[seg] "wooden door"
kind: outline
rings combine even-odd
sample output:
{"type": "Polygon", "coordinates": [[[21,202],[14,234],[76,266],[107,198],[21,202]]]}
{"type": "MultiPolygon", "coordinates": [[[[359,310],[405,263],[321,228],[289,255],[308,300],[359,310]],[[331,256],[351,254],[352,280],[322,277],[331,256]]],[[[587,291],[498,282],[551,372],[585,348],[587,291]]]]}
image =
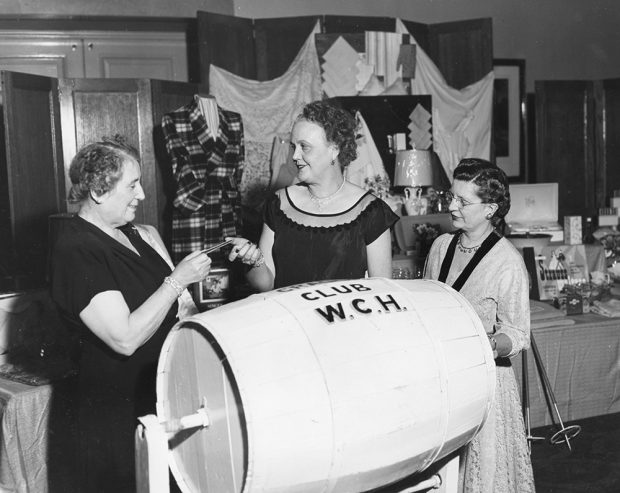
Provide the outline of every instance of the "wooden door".
{"type": "Polygon", "coordinates": [[[469,20],[435,24],[429,26],[429,50],[428,54],[437,66],[450,86],[459,89],[478,81],[493,70],[492,19],[488,18],[469,20]]]}
{"type": "Polygon", "coordinates": [[[320,20],[319,16],[260,19],[254,20],[257,80],[264,81],[273,79],[284,74],[297,55],[315,26],[320,20]]]}
{"type": "Polygon", "coordinates": [[[188,81],[188,69],[187,46],[185,33],[161,32],[106,33],[100,32],[87,35],[84,39],[85,78],[143,78],[184,81],[188,81]]]}
{"type": "Polygon", "coordinates": [[[176,185],[172,175],[172,165],[168,154],[166,150],[164,137],[161,124],[162,117],[166,114],[190,103],[195,94],[206,92],[206,85],[167,81],[153,80],[151,82],[153,129],[152,139],[156,165],[156,187],[154,191],[158,198],[157,205],[157,211],[159,226],[159,231],[167,247],[170,247],[172,235],[171,227],[172,213],[172,204],[176,191],[176,185]]]}
{"type": "Polygon", "coordinates": [[[159,227],[158,212],[157,175],[152,141],[153,127],[150,86],[147,79],[60,79],[59,84],[63,150],[65,154],[64,166],[67,181],[70,162],[77,150],[86,144],[99,141],[104,137],[111,137],[117,134],[122,136],[139,151],[142,164],[142,184],[146,197],[137,211],[135,222],[149,224],[159,227]]]}
{"type": "Polygon", "coordinates": [[[590,81],[535,81],[536,113],[537,183],[557,182],[559,186],[559,221],[566,215],[596,215],[596,173],[594,148],[595,124],[594,99],[594,83],[590,81]]]}
{"type": "Polygon", "coordinates": [[[35,32],[0,32],[0,69],[15,72],[20,72],[53,77],[84,77],[84,55],[82,41],[79,36],[74,36],[64,33],[49,33],[43,34],[35,32]]]}
{"type": "Polygon", "coordinates": [[[3,262],[14,262],[5,266],[5,271],[22,282],[16,289],[41,286],[45,283],[48,246],[48,216],[66,210],[65,193],[62,162],[63,156],[60,140],[60,123],[57,93],[57,79],[21,73],[3,72],[0,75],[4,92],[3,114],[5,151],[1,156],[3,180],[2,184],[3,206],[3,213],[8,213],[8,220],[3,216],[3,224],[8,230],[9,235],[0,240],[3,262]]]}
{"type": "Polygon", "coordinates": [[[198,11],[197,16],[197,31],[200,62],[201,83],[208,84],[209,78],[209,68],[212,64],[245,78],[256,79],[257,75],[253,25],[253,20],[244,18],[198,11]]]}
{"type": "Polygon", "coordinates": [[[597,207],[607,207],[610,203],[609,198],[613,196],[613,192],[620,189],[620,141],[618,137],[620,133],[620,79],[610,79],[595,82],[596,117],[596,150],[597,172],[596,203],[597,207]]]}

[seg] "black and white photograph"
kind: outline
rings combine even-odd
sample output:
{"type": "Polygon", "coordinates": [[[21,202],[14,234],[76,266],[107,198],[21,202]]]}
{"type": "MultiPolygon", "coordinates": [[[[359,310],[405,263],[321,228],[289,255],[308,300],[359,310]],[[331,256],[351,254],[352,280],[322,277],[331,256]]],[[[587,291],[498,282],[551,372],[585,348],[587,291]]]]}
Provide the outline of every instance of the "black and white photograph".
{"type": "Polygon", "coordinates": [[[620,5],[617,0],[382,0],[4,0],[0,2],[0,493],[561,493],[620,492],[620,89],[620,5]]]}

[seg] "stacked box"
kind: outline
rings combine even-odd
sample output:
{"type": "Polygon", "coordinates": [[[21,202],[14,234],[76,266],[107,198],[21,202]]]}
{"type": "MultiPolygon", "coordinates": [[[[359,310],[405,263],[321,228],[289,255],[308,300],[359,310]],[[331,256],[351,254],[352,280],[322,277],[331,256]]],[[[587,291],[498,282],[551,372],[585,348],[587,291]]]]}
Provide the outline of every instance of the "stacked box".
{"type": "Polygon", "coordinates": [[[601,226],[614,226],[614,227],[618,225],[618,209],[613,207],[607,208],[600,208],[598,215],[598,225],[601,226]]]}
{"type": "Polygon", "coordinates": [[[582,244],[583,233],[582,232],[582,220],[581,216],[564,216],[564,241],[566,244],[573,245],[582,244]]]}

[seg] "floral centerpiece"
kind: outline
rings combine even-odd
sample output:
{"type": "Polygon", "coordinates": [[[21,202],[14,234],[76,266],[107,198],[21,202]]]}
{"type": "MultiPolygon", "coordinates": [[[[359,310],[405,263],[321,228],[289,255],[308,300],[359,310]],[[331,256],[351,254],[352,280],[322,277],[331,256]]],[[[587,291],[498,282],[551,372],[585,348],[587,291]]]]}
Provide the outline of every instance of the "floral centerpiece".
{"type": "Polygon", "coordinates": [[[370,177],[365,178],[364,183],[365,184],[364,189],[371,191],[375,195],[380,198],[384,200],[388,197],[390,190],[390,182],[388,177],[377,174],[377,175],[370,177]]]}
{"type": "Polygon", "coordinates": [[[441,234],[441,228],[439,224],[433,224],[426,222],[424,223],[416,224],[413,226],[414,230],[417,254],[419,258],[427,256],[433,241],[441,234]]]}
{"type": "Polygon", "coordinates": [[[364,188],[372,193],[386,202],[396,214],[401,215],[402,201],[402,197],[395,195],[390,192],[391,184],[389,178],[384,175],[378,174],[364,179],[364,188]]]}

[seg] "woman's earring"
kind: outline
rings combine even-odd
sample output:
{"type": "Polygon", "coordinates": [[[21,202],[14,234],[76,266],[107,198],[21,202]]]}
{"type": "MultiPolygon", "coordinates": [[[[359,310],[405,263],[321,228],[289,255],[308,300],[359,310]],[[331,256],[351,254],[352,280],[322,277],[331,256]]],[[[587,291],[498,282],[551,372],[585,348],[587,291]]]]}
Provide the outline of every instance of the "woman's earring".
{"type": "Polygon", "coordinates": [[[486,219],[489,220],[492,218],[493,214],[491,213],[486,215],[486,219]]]}
{"type": "Polygon", "coordinates": [[[90,195],[92,200],[97,204],[101,204],[102,202],[96,198],[95,197],[93,193],[92,192],[91,190],[90,195]]]}
{"type": "Polygon", "coordinates": [[[336,160],[334,157],[331,162],[331,165],[334,166],[336,162],[336,160]]]}

